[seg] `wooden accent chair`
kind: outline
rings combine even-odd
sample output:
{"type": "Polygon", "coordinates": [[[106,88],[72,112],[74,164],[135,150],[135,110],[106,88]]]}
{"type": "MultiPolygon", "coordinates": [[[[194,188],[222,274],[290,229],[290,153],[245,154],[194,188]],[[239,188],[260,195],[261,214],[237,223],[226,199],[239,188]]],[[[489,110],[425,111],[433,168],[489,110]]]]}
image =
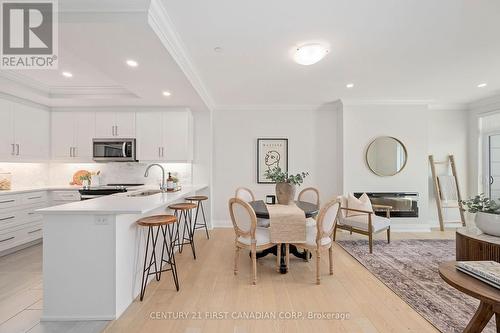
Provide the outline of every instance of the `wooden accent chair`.
{"type": "Polygon", "coordinates": [[[235,233],[235,251],[234,274],[237,275],[238,271],[239,249],[249,249],[251,252],[251,256],[253,267],[253,284],[255,285],[257,281],[257,277],[256,252],[270,248],[276,245],[270,241],[270,232],[268,228],[263,228],[257,227],[257,219],[253,208],[246,202],[238,198],[233,198],[229,200],[229,210],[235,233]]]}
{"type": "Polygon", "coordinates": [[[319,192],[316,188],[310,187],[304,189],[299,193],[298,197],[298,201],[302,201],[307,202],[314,204],[319,208],[320,206],[320,196],[319,192]]]}
{"type": "MultiPolygon", "coordinates": [[[[300,243],[292,244],[297,247],[314,252],[316,257],[316,284],[320,284],[320,259],[322,251],[328,249],[329,253],[329,271],[330,275],[333,275],[333,248],[332,235],[338,219],[340,210],[340,203],[337,199],[329,202],[324,206],[321,209],[318,215],[316,225],[308,226],[306,230],[306,243],[300,243]]],[[[288,244],[287,245],[287,264],[289,260],[288,257],[289,257],[288,244]]]]}
{"type": "Polygon", "coordinates": [[[337,229],[347,230],[352,234],[353,232],[368,236],[369,240],[369,254],[373,253],[373,234],[385,231],[387,232],[387,242],[390,243],[390,224],[391,226],[390,216],[391,206],[371,204],[373,208],[382,209],[386,211],[386,217],[376,216],[373,211],[368,211],[356,209],[348,208],[346,196],[339,196],[338,199],[341,204],[341,212],[333,234],[333,240],[336,240],[336,233],[337,229]],[[360,215],[348,216],[347,211],[361,213],[360,215]]]}
{"type": "MultiPolygon", "coordinates": [[[[235,197],[247,202],[255,201],[255,197],[252,191],[249,189],[245,187],[238,187],[235,192],[235,197]]],[[[257,218],[257,225],[258,227],[267,228],[271,225],[269,219],[265,219],[257,218]]]]}

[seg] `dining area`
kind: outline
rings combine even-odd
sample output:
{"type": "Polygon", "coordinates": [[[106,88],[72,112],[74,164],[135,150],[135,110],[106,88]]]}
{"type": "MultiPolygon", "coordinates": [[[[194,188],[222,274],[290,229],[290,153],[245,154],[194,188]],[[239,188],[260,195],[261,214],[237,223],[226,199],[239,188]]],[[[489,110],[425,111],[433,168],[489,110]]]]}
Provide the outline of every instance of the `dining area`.
{"type": "Polygon", "coordinates": [[[320,202],[320,194],[317,188],[311,187],[304,188],[298,195],[283,199],[277,201],[274,195],[266,196],[265,200],[256,198],[252,190],[245,187],[240,187],[235,190],[234,196],[228,200],[228,207],[235,234],[234,274],[238,275],[241,258],[240,254],[241,250],[249,251],[252,268],[252,275],[251,280],[253,285],[257,284],[257,260],[274,255],[276,259],[275,269],[277,273],[286,274],[290,269],[290,255],[307,262],[315,261],[315,284],[321,284],[321,259],[324,255],[328,255],[329,268],[328,273],[333,276],[333,236],[340,210],[340,201],[336,199],[329,201],[321,207],[320,202]]]}

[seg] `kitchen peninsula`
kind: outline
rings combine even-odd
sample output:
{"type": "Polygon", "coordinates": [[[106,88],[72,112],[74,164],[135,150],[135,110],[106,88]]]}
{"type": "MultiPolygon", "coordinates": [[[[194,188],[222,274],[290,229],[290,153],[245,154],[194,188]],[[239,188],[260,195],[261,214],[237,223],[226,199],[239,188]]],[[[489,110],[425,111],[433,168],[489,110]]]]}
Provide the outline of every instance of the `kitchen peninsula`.
{"type": "Polygon", "coordinates": [[[136,226],[135,222],[142,217],[158,214],[165,214],[167,205],[177,202],[181,202],[188,196],[208,193],[208,185],[187,185],[177,192],[162,193],[156,188],[145,186],[131,192],[120,193],[99,198],[41,209],[37,211],[44,215],[43,242],[43,257],[44,304],[42,320],[58,321],[75,320],[112,320],[118,318],[139,294],[146,237],[147,233],[136,226]]]}

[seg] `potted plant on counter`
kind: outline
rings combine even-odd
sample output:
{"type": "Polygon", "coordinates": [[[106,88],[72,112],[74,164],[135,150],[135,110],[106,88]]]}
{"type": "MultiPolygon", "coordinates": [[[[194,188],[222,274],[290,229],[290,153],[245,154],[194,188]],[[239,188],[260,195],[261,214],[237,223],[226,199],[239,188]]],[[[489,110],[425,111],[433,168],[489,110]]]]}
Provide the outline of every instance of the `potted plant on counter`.
{"type": "Polygon", "coordinates": [[[266,178],[276,182],[276,192],[277,200],[279,204],[288,205],[294,200],[296,191],[296,186],[300,186],[304,181],[305,177],[310,174],[306,172],[297,173],[296,175],[289,175],[288,172],[283,172],[280,167],[273,168],[275,169],[266,170],[265,174],[266,178]]]}
{"type": "Polygon", "coordinates": [[[500,236],[500,205],[493,200],[487,197],[486,198],[484,194],[480,194],[470,199],[461,202],[465,210],[471,213],[476,213],[475,220],[476,227],[484,233],[495,236],[500,236]]]}

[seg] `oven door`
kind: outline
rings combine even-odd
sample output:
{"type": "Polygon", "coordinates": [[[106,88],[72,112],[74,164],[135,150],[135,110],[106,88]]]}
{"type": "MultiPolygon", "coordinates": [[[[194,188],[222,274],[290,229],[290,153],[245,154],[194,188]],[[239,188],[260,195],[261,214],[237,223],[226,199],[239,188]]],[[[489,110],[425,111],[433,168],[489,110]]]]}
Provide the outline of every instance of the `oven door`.
{"type": "Polygon", "coordinates": [[[135,150],[135,139],[122,139],[118,140],[106,139],[93,139],[93,160],[100,162],[117,161],[136,161],[135,150]]]}

